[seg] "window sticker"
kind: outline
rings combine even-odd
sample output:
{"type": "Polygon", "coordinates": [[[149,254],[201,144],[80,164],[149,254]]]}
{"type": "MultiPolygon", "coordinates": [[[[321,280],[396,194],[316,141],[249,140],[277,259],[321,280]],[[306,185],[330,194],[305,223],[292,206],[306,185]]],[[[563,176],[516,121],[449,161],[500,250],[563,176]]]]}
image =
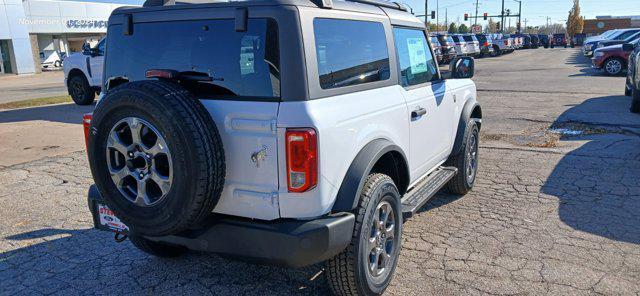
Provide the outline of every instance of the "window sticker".
{"type": "Polygon", "coordinates": [[[424,43],[422,38],[407,38],[407,46],[409,54],[410,66],[410,70],[411,74],[416,74],[423,73],[428,71],[427,60],[424,43]]]}

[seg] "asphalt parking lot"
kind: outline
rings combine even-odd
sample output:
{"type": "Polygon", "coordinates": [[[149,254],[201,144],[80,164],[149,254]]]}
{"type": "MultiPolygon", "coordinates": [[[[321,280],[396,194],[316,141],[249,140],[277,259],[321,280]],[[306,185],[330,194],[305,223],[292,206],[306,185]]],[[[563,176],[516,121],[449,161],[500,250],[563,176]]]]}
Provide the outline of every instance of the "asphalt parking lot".
{"type": "MultiPolygon", "coordinates": [[[[542,295],[585,294],[640,295],[640,135],[640,115],[629,113],[630,98],[623,96],[624,78],[603,76],[588,68],[588,60],[576,49],[540,49],[521,51],[496,58],[477,60],[475,79],[484,116],[481,135],[480,168],[476,188],[464,197],[441,193],[404,225],[403,248],[397,272],[388,291],[390,295],[520,294],[542,295]]],[[[73,139],[65,151],[30,156],[24,163],[0,166],[0,295],[150,294],[277,295],[328,293],[320,265],[298,270],[291,270],[247,264],[228,260],[215,255],[193,253],[177,259],[160,259],[147,256],[128,243],[113,243],[113,235],[92,229],[91,217],[86,206],[86,192],[91,180],[82,141],[73,139]]],[[[19,121],[39,121],[44,127],[64,123],[67,130],[78,129],[73,138],[81,135],[80,117],[86,110],[68,104],[0,112],[0,131],[19,121]],[[46,116],[54,106],[63,116],[46,116]]],[[[0,141],[0,145],[10,150],[8,142],[0,141]]]]}

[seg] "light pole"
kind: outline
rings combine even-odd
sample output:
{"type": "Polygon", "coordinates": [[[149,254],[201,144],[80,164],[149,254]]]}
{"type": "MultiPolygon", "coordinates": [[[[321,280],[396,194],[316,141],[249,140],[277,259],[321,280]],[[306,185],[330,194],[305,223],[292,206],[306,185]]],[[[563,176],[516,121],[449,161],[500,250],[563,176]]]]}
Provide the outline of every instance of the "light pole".
{"type": "Polygon", "coordinates": [[[504,32],[504,28],[505,24],[504,19],[505,7],[504,9],[505,4],[505,0],[502,0],[501,18],[501,32],[504,32]]]}
{"type": "Polygon", "coordinates": [[[518,31],[519,34],[523,32],[520,31],[522,30],[521,26],[521,22],[522,6],[522,1],[520,0],[514,0],[514,1],[519,3],[519,7],[518,20],[518,26],[521,28],[518,31]]]}

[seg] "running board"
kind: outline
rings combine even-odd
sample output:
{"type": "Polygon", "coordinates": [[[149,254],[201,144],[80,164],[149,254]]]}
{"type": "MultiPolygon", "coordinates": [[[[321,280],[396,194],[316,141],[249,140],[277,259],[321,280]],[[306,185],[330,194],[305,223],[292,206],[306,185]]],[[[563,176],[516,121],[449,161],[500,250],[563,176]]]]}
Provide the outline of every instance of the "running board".
{"type": "Polygon", "coordinates": [[[429,200],[456,175],[457,171],[456,167],[444,167],[442,166],[437,169],[426,177],[425,179],[421,181],[412,189],[407,193],[404,196],[401,201],[403,216],[406,219],[411,217],[415,213],[429,200]]]}

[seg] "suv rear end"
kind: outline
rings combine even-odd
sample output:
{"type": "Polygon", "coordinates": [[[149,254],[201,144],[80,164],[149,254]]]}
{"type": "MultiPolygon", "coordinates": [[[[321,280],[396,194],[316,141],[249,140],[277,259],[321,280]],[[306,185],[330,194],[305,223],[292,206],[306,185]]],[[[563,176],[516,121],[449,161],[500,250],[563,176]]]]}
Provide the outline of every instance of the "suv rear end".
{"type": "Polygon", "coordinates": [[[470,55],[476,57],[481,55],[480,43],[479,42],[475,35],[462,35],[463,40],[467,43],[466,44],[467,48],[470,55]]]}
{"type": "Polygon", "coordinates": [[[494,54],[495,49],[494,47],[492,38],[490,34],[476,34],[476,37],[480,45],[481,55],[489,55],[493,56],[495,53],[494,54]]]}
{"type": "Polygon", "coordinates": [[[454,46],[458,56],[467,56],[471,54],[469,51],[469,46],[468,48],[467,43],[461,35],[451,35],[451,39],[452,38],[454,42],[454,46]]]}
{"type": "Polygon", "coordinates": [[[458,55],[456,51],[455,44],[455,42],[451,36],[444,34],[437,34],[436,36],[441,45],[441,50],[443,54],[443,63],[449,63],[451,60],[455,59],[458,55]]]}

